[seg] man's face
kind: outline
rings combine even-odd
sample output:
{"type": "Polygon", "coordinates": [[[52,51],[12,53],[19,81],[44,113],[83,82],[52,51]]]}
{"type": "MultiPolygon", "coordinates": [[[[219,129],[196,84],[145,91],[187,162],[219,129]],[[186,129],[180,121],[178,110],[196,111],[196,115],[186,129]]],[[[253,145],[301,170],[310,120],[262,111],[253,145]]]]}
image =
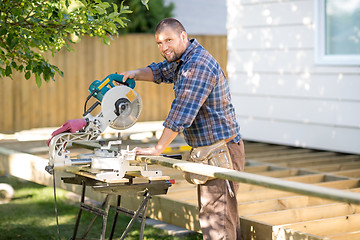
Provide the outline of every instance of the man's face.
{"type": "Polygon", "coordinates": [[[183,32],[180,34],[173,30],[169,27],[165,27],[163,30],[155,35],[156,41],[160,52],[163,57],[169,62],[174,62],[180,59],[182,55],[185,51],[188,45],[188,41],[186,32],[183,32]]]}

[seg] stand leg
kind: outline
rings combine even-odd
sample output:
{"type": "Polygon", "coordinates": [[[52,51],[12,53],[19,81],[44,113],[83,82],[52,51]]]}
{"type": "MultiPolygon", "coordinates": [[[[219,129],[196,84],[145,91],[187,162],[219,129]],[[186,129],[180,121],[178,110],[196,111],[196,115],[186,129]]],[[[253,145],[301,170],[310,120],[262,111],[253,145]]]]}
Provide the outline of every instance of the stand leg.
{"type": "Polygon", "coordinates": [[[103,234],[104,230],[104,227],[106,230],[106,221],[105,224],[105,228],[104,225],[104,217],[106,217],[105,220],[107,221],[108,212],[110,207],[109,202],[110,195],[106,195],[106,196],[101,206],[101,208],[105,208],[103,209],[105,210],[95,214],[95,215],[92,219],[84,233],[82,237],[82,239],[86,239],[85,238],[93,225],[95,221],[99,215],[103,216],[103,226],[102,235],[100,236],[104,236],[101,238],[105,238],[105,234],[103,234]]]}
{"type": "MultiPolygon", "coordinates": [[[[147,191],[145,195],[145,197],[141,204],[135,213],[133,217],[129,223],[127,227],[120,238],[122,240],[124,239],[130,230],[134,223],[136,219],[147,205],[148,201],[149,200],[151,196],[150,192],[147,191]]],[[[143,214],[143,219],[146,219],[145,212],[143,214]]],[[[143,235],[143,233],[140,233],[140,235],[143,235]]]]}
{"type": "MultiPolygon", "coordinates": [[[[111,230],[109,238],[109,240],[112,240],[114,233],[117,221],[118,213],[118,212],[116,209],[115,214],[112,227],[111,230]]],[[[118,209],[118,208],[120,205],[121,199],[121,195],[118,195],[117,200],[117,207],[116,205],[117,209],[118,209]]]]}
{"type": "Polygon", "coordinates": [[[144,207],[144,209],[142,215],[143,216],[142,219],[140,232],[139,236],[139,240],[142,240],[143,239],[145,224],[146,216],[147,206],[148,206],[147,203],[144,207]]]}
{"type": "Polygon", "coordinates": [[[105,240],[106,229],[108,214],[110,207],[109,199],[109,195],[107,195],[106,198],[105,208],[104,211],[105,209],[105,214],[103,215],[102,232],[100,238],[100,240],[105,240]]]}
{"type": "MultiPolygon", "coordinates": [[[[78,216],[76,221],[74,230],[72,239],[75,240],[76,238],[77,233],[79,225],[82,212],[82,208],[80,207],[79,209],[78,216]]],[[[81,204],[85,203],[84,202],[85,196],[86,185],[84,181],[82,181],[82,187],[81,204]]]]}

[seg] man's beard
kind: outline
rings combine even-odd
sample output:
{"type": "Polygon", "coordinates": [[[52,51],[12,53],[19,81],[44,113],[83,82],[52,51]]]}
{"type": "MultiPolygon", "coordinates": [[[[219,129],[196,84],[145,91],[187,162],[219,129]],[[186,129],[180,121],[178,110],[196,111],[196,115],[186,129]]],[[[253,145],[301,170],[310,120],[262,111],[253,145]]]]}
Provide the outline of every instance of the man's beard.
{"type": "Polygon", "coordinates": [[[164,55],[166,54],[162,54],[163,57],[170,63],[178,61],[181,57],[181,54],[178,54],[174,52],[174,53],[171,57],[169,56],[164,55]],[[168,58],[169,57],[171,58],[168,58]]]}

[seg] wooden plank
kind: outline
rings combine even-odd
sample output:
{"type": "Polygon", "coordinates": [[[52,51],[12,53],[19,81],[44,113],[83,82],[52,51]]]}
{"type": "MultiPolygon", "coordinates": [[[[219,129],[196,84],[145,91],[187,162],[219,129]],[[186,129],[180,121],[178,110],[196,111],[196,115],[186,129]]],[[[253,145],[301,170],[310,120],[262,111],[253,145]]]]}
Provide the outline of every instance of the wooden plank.
{"type": "Polygon", "coordinates": [[[246,140],[244,144],[246,151],[246,153],[252,155],[250,154],[257,153],[262,153],[266,156],[267,156],[266,153],[273,151],[280,151],[285,150],[290,148],[286,146],[274,145],[262,143],[249,143],[249,145],[248,145],[246,140]]]}
{"type": "Polygon", "coordinates": [[[289,192],[282,191],[270,189],[265,188],[267,189],[254,190],[252,191],[243,192],[237,196],[237,199],[238,203],[247,202],[265,200],[272,199],[285,198],[283,197],[295,196],[296,194],[289,192]]]}
{"type": "Polygon", "coordinates": [[[333,240],[351,240],[360,239],[360,231],[353,231],[355,232],[351,232],[343,233],[334,235],[326,236],[333,240]]]}
{"type": "Polygon", "coordinates": [[[313,206],[309,206],[301,208],[289,209],[285,210],[262,213],[253,215],[247,215],[246,217],[255,221],[265,222],[272,225],[281,225],[299,222],[336,217],[341,216],[350,215],[356,213],[360,213],[360,205],[351,205],[344,203],[332,203],[330,204],[319,205],[313,206]]]}
{"type": "Polygon", "coordinates": [[[338,171],[332,172],[332,174],[337,175],[349,177],[354,178],[360,178],[360,170],[358,169],[354,169],[356,170],[350,170],[338,171]]]}
{"type": "MultiPolygon", "coordinates": [[[[275,149],[270,151],[271,150],[264,152],[257,153],[259,152],[251,152],[249,153],[246,151],[246,157],[250,159],[254,159],[264,157],[280,156],[287,155],[292,155],[296,154],[309,153],[313,151],[314,150],[307,149],[303,149],[290,148],[282,150],[275,149]]],[[[246,150],[248,149],[244,149],[246,150]]]]}
{"type": "Polygon", "coordinates": [[[291,161],[308,159],[311,161],[316,161],[317,157],[318,158],[328,157],[333,156],[337,154],[333,152],[312,152],[308,153],[298,154],[286,156],[260,157],[255,160],[262,162],[269,162],[279,164],[279,163],[284,162],[286,163],[291,161]]]}
{"type": "Polygon", "coordinates": [[[314,161],[311,159],[304,160],[300,160],[289,162],[289,163],[285,165],[289,167],[301,168],[305,168],[309,166],[313,167],[314,166],[319,165],[323,165],[327,164],[336,163],[341,164],[339,163],[354,162],[360,162],[360,156],[358,155],[341,155],[339,156],[331,156],[322,158],[318,158],[314,161]]]}
{"type": "Polygon", "coordinates": [[[266,171],[271,167],[264,165],[260,165],[258,166],[246,166],[245,168],[245,172],[252,173],[257,173],[266,171]]]}
{"type": "Polygon", "coordinates": [[[250,221],[247,219],[241,216],[240,221],[241,228],[242,234],[242,239],[255,239],[268,240],[272,240],[272,226],[265,224],[261,222],[256,222],[250,221]]]}
{"type": "Polygon", "coordinates": [[[334,203],[329,200],[319,198],[304,196],[291,196],[287,197],[275,199],[271,199],[258,201],[254,201],[243,203],[238,204],[238,208],[240,216],[245,216],[250,215],[277,211],[296,208],[300,208],[317,205],[334,203]]]}
{"type": "Polygon", "coordinates": [[[295,169],[284,169],[282,170],[271,171],[263,172],[257,172],[257,174],[270,177],[283,178],[293,176],[297,176],[297,175],[299,172],[299,170],[295,169]]]}
{"type": "Polygon", "coordinates": [[[314,183],[318,183],[324,181],[325,177],[324,174],[320,173],[318,174],[313,174],[297,176],[294,176],[283,178],[284,180],[300,182],[305,183],[309,183],[313,184],[314,183]]]}
{"type": "Polygon", "coordinates": [[[360,168],[360,162],[347,162],[345,163],[338,163],[322,165],[314,166],[308,166],[307,168],[312,170],[326,172],[335,172],[341,170],[353,169],[360,168]]]}
{"type": "Polygon", "coordinates": [[[315,185],[319,186],[332,188],[339,189],[344,189],[358,188],[359,186],[359,179],[346,179],[348,180],[331,181],[327,182],[323,182],[315,184],[315,185]]]}
{"type": "Polygon", "coordinates": [[[289,228],[291,229],[309,233],[320,236],[329,236],[334,235],[340,233],[344,233],[348,232],[359,231],[360,225],[359,226],[360,218],[360,214],[353,214],[351,215],[343,216],[324,219],[320,219],[311,221],[308,221],[292,224],[283,225],[282,227],[289,228]]]}

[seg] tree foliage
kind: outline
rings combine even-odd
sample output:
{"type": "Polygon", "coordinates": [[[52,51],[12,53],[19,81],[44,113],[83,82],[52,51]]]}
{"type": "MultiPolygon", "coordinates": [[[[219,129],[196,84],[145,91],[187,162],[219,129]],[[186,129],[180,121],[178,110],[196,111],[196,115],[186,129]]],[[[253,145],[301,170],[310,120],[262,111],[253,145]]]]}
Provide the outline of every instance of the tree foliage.
{"type": "MultiPolygon", "coordinates": [[[[86,34],[92,37],[99,37],[105,44],[109,44],[112,36],[118,34],[118,29],[126,27],[127,17],[131,11],[123,4],[111,4],[104,0],[58,0],[2,0],[0,3],[0,77],[12,77],[15,70],[23,73],[28,80],[34,74],[37,85],[40,87],[43,79],[47,83],[50,79],[54,80],[56,72],[63,77],[63,73],[58,67],[53,65],[43,56],[42,52],[51,51],[52,55],[64,48],[71,51],[70,44],[74,42],[74,37],[79,39],[86,34]]],[[[140,1],[147,6],[147,0],[140,1]]]]}
{"type": "MultiPolygon", "coordinates": [[[[129,21],[126,28],[119,29],[119,33],[153,33],[156,26],[162,19],[173,16],[172,12],[174,8],[174,3],[170,3],[169,5],[165,5],[163,0],[152,0],[148,2],[148,8],[146,7],[138,1],[130,0],[124,0],[124,4],[129,6],[133,13],[128,16],[129,21]]],[[[120,2],[115,0],[107,0],[110,2],[120,2]]]]}

